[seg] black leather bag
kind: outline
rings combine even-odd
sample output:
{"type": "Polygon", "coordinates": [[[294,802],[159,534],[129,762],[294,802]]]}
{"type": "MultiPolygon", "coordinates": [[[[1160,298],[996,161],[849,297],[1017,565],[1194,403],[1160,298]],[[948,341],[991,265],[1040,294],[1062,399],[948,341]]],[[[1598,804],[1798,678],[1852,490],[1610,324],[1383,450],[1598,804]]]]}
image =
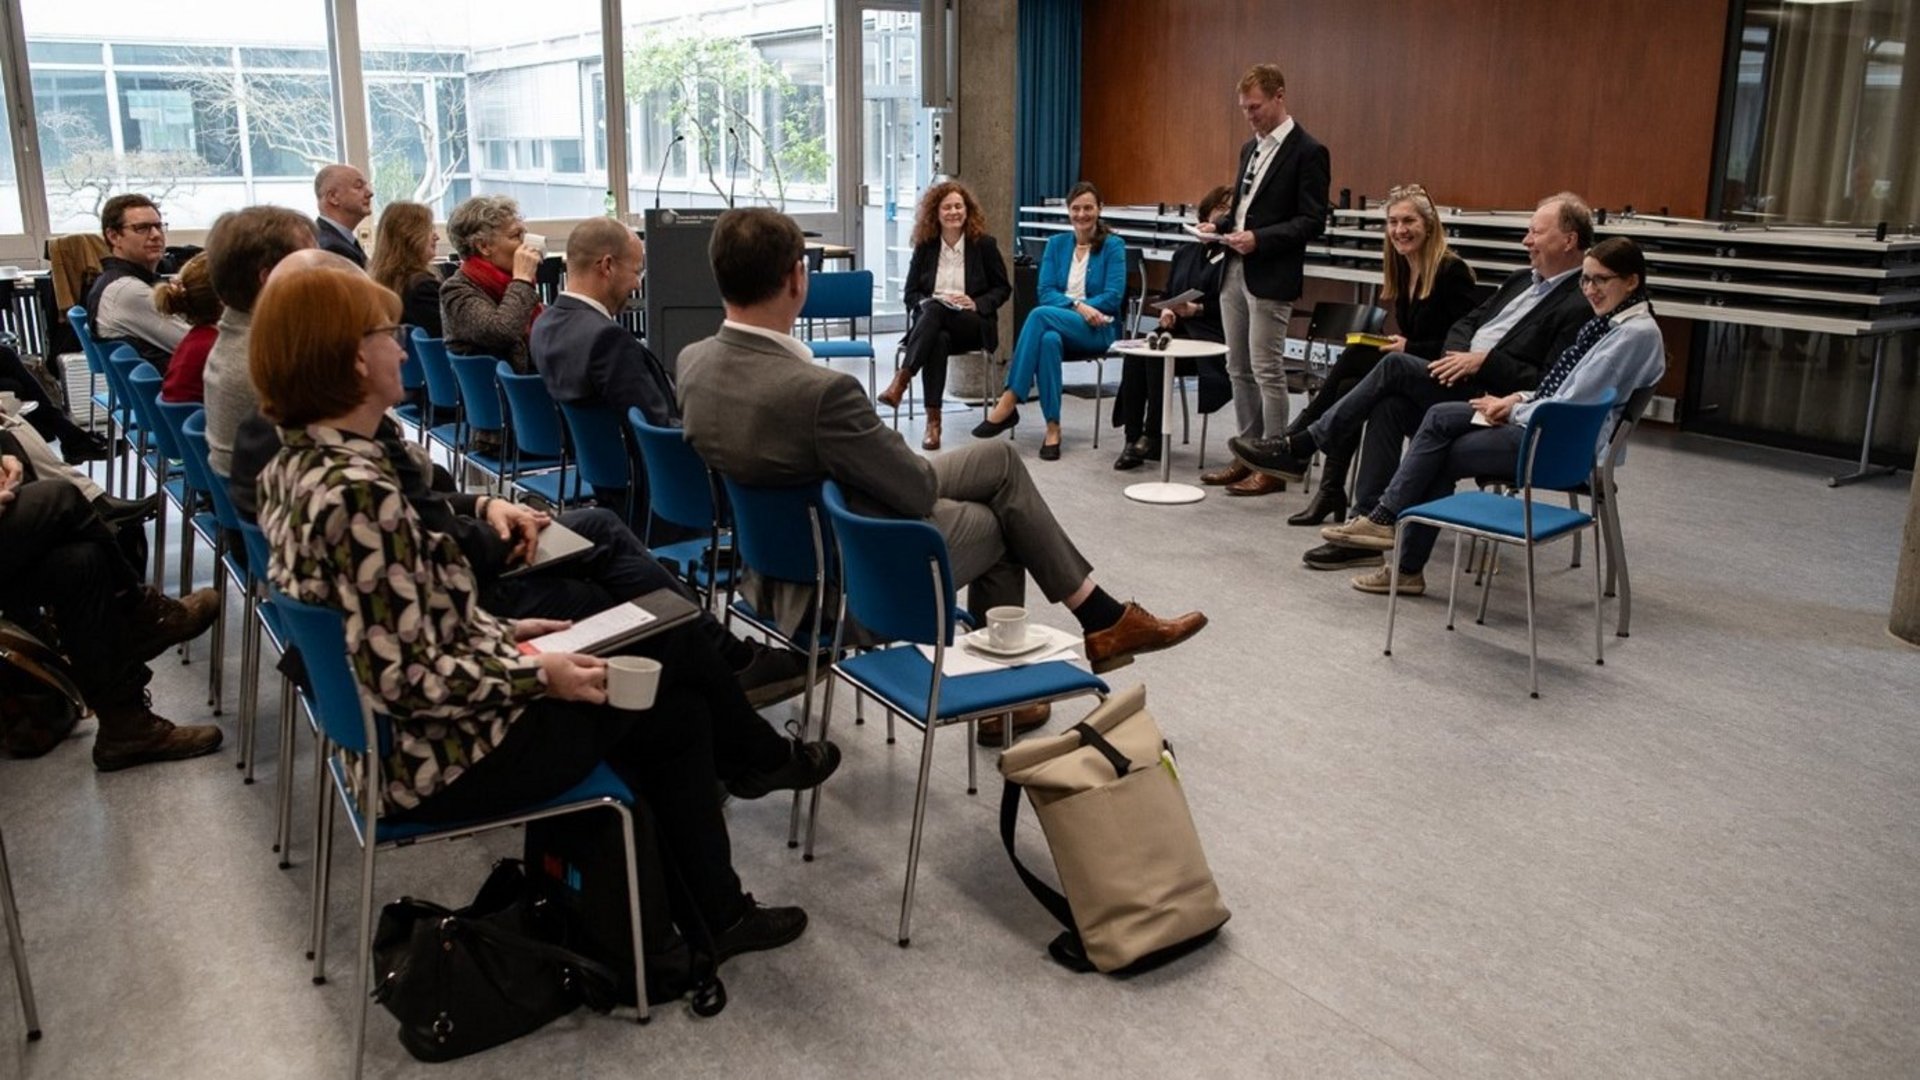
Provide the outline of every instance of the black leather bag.
{"type": "Polygon", "coordinates": [[[26,628],[0,618],[0,749],[15,758],[34,758],[49,752],[69,735],[85,709],[84,698],[73,681],[64,658],[26,628]]]}
{"type": "Polygon", "coordinates": [[[502,859],[471,904],[457,911],[408,897],[384,907],[373,942],[375,974],[373,997],[400,1020],[399,1041],[416,1059],[437,1062],[459,1058],[526,1035],[583,1004],[603,1014],[614,1005],[618,980],[612,968],[550,942],[560,933],[559,915],[531,886],[521,862],[502,859]]]}

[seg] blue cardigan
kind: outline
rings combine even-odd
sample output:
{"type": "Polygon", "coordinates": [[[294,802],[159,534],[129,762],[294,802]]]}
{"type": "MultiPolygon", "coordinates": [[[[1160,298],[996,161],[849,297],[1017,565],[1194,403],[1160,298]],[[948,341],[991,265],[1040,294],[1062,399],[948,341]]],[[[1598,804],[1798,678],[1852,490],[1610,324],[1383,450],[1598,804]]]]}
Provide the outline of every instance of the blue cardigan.
{"type": "MultiPolygon", "coordinates": [[[[1103,244],[1089,255],[1086,278],[1086,304],[1107,315],[1119,320],[1125,287],[1126,261],[1124,240],[1110,231],[1103,244]]],[[[1075,302],[1065,292],[1075,246],[1075,236],[1070,232],[1056,235],[1050,238],[1044,251],[1038,279],[1037,298],[1040,306],[1072,308],[1075,302]]]]}

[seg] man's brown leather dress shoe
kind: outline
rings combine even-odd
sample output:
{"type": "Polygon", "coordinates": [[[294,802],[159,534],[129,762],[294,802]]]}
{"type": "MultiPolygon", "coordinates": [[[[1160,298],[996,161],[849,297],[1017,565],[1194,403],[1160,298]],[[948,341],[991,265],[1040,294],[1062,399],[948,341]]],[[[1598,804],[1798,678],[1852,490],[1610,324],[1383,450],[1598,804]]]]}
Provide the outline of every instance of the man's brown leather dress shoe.
{"type": "MultiPolygon", "coordinates": [[[[1043,726],[1050,718],[1050,703],[1041,703],[1014,710],[1012,714],[1015,737],[1043,726]]],[[[1003,716],[995,716],[977,722],[976,742],[981,746],[992,747],[1001,746],[1003,739],[1003,716]]]]}
{"type": "Polygon", "coordinates": [[[1255,475],[1251,469],[1235,460],[1221,468],[1202,474],[1200,478],[1202,484],[1211,486],[1228,485],[1240,482],[1250,476],[1255,475]]]}
{"type": "Polygon", "coordinates": [[[1136,654],[1162,650],[1185,641],[1207,625],[1208,619],[1202,612],[1192,612],[1166,620],[1157,618],[1136,603],[1129,601],[1122,618],[1108,628],[1087,634],[1084,640],[1087,658],[1094,673],[1099,674],[1131,663],[1136,654]]]}
{"type": "Polygon", "coordinates": [[[1287,486],[1286,481],[1263,473],[1251,472],[1246,478],[1227,487],[1226,491],[1229,496],[1250,497],[1284,492],[1287,486]]]}

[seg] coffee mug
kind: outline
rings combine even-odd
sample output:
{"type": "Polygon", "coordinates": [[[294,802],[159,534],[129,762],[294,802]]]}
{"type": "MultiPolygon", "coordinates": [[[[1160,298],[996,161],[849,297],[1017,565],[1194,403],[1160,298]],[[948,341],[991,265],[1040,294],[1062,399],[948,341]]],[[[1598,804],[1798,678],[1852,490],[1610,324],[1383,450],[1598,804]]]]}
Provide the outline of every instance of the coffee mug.
{"type": "Polygon", "coordinates": [[[547,238],[543,235],[529,232],[523,234],[523,245],[531,247],[539,251],[544,255],[547,248],[547,238]]]}
{"type": "Polygon", "coordinates": [[[986,613],[988,640],[991,647],[1005,651],[1017,650],[1026,646],[1029,637],[1028,614],[1025,608],[1016,606],[1000,606],[989,609],[986,613]]]}
{"type": "Polygon", "coordinates": [[[606,660],[608,703],[617,708],[636,711],[650,709],[656,698],[662,667],[659,661],[647,657],[631,656],[614,656],[606,660]]]}

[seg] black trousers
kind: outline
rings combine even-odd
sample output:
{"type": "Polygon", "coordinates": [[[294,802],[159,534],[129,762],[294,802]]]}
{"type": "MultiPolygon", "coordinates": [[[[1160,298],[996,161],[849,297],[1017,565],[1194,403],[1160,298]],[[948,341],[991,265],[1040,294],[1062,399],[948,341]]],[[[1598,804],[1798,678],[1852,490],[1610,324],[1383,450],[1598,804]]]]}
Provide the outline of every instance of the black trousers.
{"type": "Polygon", "coordinates": [[[925,409],[932,414],[940,410],[946,382],[948,358],[954,353],[982,348],[985,322],[977,312],[952,309],[933,298],[920,303],[919,314],[904,341],[906,371],[920,373],[922,380],[925,409]]]}
{"type": "Polygon", "coordinates": [[[1362,460],[1351,506],[1356,513],[1370,512],[1398,466],[1402,441],[1415,433],[1429,408],[1444,401],[1466,401],[1479,391],[1464,382],[1445,387],[1429,374],[1427,359],[1396,351],[1383,357],[1357,384],[1308,427],[1318,446],[1349,446],[1365,430],[1362,460]]]}
{"type": "Polygon", "coordinates": [[[126,652],[127,599],[140,585],[139,575],[128,563],[112,530],[101,520],[76,486],[62,479],[25,481],[16,491],[16,499],[0,516],[0,608],[50,608],[60,628],[61,644],[70,657],[75,680],[93,707],[124,702],[138,695],[152,676],[146,665],[126,652]]]}
{"type": "MultiPolygon", "coordinates": [[[[1122,427],[1127,443],[1144,437],[1154,438],[1158,453],[1157,437],[1162,430],[1165,406],[1163,360],[1130,356],[1124,357],[1120,387],[1114,403],[1114,425],[1122,427]]],[[[1208,406],[1214,399],[1223,404],[1231,398],[1231,385],[1222,357],[1176,360],[1175,378],[1197,375],[1199,382],[1199,412],[1211,412],[1208,406]]],[[[1176,323],[1174,337],[1188,337],[1176,323]]]]}
{"type": "MultiPolygon", "coordinates": [[[[1374,346],[1356,345],[1346,348],[1324,376],[1321,387],[1289,427],[1290,431],[1303,431],[1328,412],[1360,384],[1379,363],[1383,354],[1374,346]]],[[[1324,483],[1331,483],[1344,490],[1353,456],[1359,445],[1360,433],[1356,430],[1335,432],[1333,443],[1319,447],[1325,458],[1324,483]]]]}

